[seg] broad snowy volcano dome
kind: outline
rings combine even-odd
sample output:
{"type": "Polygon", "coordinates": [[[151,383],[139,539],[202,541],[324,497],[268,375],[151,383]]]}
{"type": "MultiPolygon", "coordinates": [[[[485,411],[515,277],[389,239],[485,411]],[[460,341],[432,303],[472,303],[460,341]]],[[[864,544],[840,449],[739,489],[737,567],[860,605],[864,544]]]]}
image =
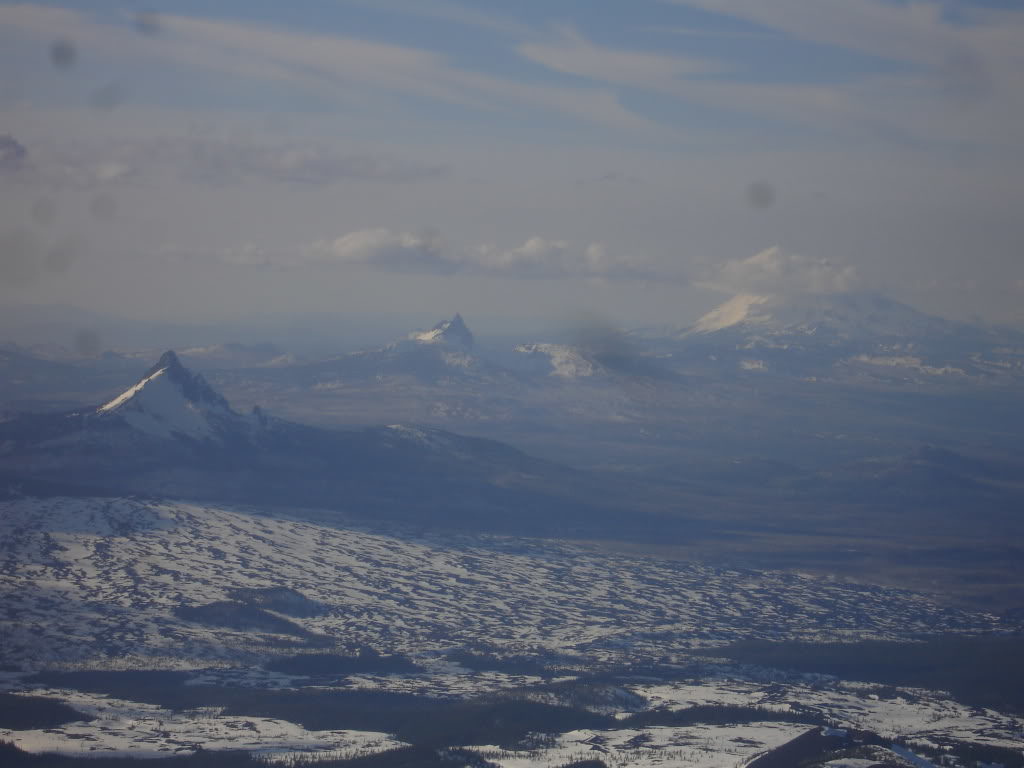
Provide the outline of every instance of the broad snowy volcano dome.
{"type": "Polygon", "coordinates": [[[703,316],[687,331],[687,335],[712,333],[722,331],[755,332],[764,335],[794,334],[827,336],[847,340],[874,338],[911,338],[951,332],[953,323],[926,314],[898,301],[870,293],[806,293],[786,296],[741,294],[733,297],[703,316]]]}

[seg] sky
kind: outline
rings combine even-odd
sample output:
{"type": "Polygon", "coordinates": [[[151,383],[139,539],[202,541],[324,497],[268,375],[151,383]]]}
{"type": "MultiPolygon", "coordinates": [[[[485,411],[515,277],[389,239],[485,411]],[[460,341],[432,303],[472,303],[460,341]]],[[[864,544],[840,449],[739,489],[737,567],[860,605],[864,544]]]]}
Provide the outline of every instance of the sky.
{"type": "Polygon", "coordinates": [[[511,325],[597,314],[616,324],[686,324],[736,293],[877,292],[948,317],[1024,327],[1024,12],[1017,2],[934,0],[534,0],[379,0],[96,2],[0,4],[0,306],[65,305],[153,322],[211,322],[298,314],[367,313],[502,319],[511,325]]]}

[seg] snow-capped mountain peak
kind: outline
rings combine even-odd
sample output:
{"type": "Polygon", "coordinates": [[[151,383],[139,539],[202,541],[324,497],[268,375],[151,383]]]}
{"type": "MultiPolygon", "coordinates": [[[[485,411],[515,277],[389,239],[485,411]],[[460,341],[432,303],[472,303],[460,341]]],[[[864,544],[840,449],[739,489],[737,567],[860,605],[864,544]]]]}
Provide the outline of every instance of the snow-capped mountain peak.
{"type": "Polygon", "coordinates": [[[232,410],[226,400],[211,387],[201,375],[190,372],[181,364],[174,351],[166,351],[151,369],[134,385],[96,410],[97,415],[104,418],[119,418],[136,430],[159,437],[183,436],[195,439],[209,439],[215,437],[227,422],[244,418],[232,410]]]}
{"type": "Polygon", "coordinates": [[[445,343],[468,348],[473,345],[474,338],[460,314],[456,313],[451,319],[439,323],[429,330],[410,333],[410,339],[423,343],[445,343]]]}
{"type": "Polygon", "coordinates": [[[780,334],[805,336],[820,335],[838,339],[917,337],[935,333],[949,333],[952,327],[947,321],[925,314],[895,300],[867,293],[827,293],[790,296],[771,295],[761,296],[743,294],[735,296],[703,316],[687,331],[686,335],[703,334],[726,330],[752,331],[762,335],[776,336],[780,334]]]}
{"type": "Polygon", "coordinates": [[[756,307],[768,301],[768,297],[745,294],[740,294],[732,298],[701,317],[693,327],[690,332],[711,332],[733,326],[743,322],[749,322],[757,320],[756,307]]]}

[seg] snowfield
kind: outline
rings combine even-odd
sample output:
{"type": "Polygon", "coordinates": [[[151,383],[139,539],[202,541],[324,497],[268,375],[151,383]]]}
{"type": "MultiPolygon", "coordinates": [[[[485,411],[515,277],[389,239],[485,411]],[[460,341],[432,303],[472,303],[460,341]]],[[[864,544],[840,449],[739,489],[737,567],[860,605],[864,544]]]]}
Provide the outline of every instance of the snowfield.
{"type": "Polygon", "coordinates": [[[255,717],[223,717],[216,708],[176,713],[156,706],[68,690],[36,690],[31,693],[58,699],[96,720],[42,730],[13,731],[0,729],[0,740],[11,741],[23,750],[38,753],[59,753],[74,756],[101,756],[167,757],[174,754],[193,753],[198,746],[208,750],[242,750],[267,756],[308,753],[312,756],[345,758],[361,756],[405,746],[382,733],[343,730],[335,731],[309,731],[298,725],[278,719],[255,717]]]}
{"type": "Polygon", "coordinates": [[[696,705],[723,704],[760,707],[780,712],[812,711],[823,714],[841,726],[870,731],[889,738],[936,746],[940,737],[1009,748],[1019,748],[1024,742],[1024,721],[991,710],[969,707],[954,701],[946,693],[916,689],[899,689],[818,675],[792,675],[755,667],[724,664],[718,667],[710,664],[701,681],[684,681],[665,684],[627,686],[631,692],[646,699],[650,707],[683,710],[696,705]]]}
{"type": "Polygon", "coordinates": [[[495,536],[458,536],[353,527],[336,513],[312,510],[268,513],[257,509],[132,499],[24,498],[0,503],[0,640],[5,662],[33,668],[73,662],[103,664],[126,656],[156,666],[206,666],[215,661],[246,661],[307,643],[355,642],[385,651],[419,654],[459,647],[562,654],[590,662],[658,658],[691,648],[721,645],[740,638],[897,639],[931,632],[998,629],[998,618],[940,607],[925,597],[904,591],[847,584],[786,573],[736,570],[595,553],[566,543],[495,536]],[[175,611],[231,600],[234,589],[285,587],[324,607],[318,616],[283,617],[292,626],[284,634],[202,624],[181,618],[175,611]]]}
{"type": "MultiPolygon", "coordinates": [[[[757,706],[768,712],[823,716],[840,727],[867,730],[910,745],[940,745],[949,739],[1014,749],[1024,742],[1024,724],[1015,718],[958,704],[945,693],[901,688],[687,657],[687,651],[749,638],[820,640],[867,638],[899,639],[928,632],[999,629],[997,618],[940,607],[920,595],[777,572],[745,571],[603,554],[562,542],[497,536],[444,534],[354,523],[322,509],[287,511],[123,498],[22,498],[0,503],[0,647],[8,669],[190,669],[188,684],[234,688],[370,690],[459,700],[515,690],[515,696],[543,703],[560,704],[557,682],[536,674],[470,669],[443,657],[454,650],[534,654],[562,660],[564,683],[596,666],[661,660],[668,678],[627,677],[605,686],[606,699],[594,709],[624,721],[631,713],[709,705],[757,706]],[[313,678],[270,671],[264,665],[270,657],[351,647],[355,644],[412,657],[418,669],[394,674],[360,672],[313,678]],[[201,606],[236,604],[268,593],[276,596],[256,626],[194,620],[201,606]]],[[[226,716],[217,707],[179,712],[108,696],[46,687],[8,670],[0,674],[0,690],[59,700],[96,719],[45,729],[0,731],[0,737],[28,751],[158,757],[201,748],[247,750],[272,758],[298,753],[349,758],[403,746],[386,733],[348,730],[315,731],[272,717],[226,716]]],[[[539,739],[530,749],[508,750],[483,743],[469,748],[504,768],[560,765],[575,759],[598,758],[610,766],[685,766],[735,768],[817,726],[791,723],[627,727],[572,731],[539,739]]]]}
{"type": "Polygon", "coordinates": [[[504,768],[552,768],[587,759],[599,759],[612,768],[623,766],[646,768],[654,766],[685,766],[689,768],[733,768],[744,765],[759,754],[788,742],[811,729],[807,726],[782,723],[753,723],[748,725],[726,726],[701,725],[686,727],[655,727],[609,731],[578,730],[562,734],[548,747],[522,752],[504,750],[495,746],[472,747],[473,751],[504,768]]]}

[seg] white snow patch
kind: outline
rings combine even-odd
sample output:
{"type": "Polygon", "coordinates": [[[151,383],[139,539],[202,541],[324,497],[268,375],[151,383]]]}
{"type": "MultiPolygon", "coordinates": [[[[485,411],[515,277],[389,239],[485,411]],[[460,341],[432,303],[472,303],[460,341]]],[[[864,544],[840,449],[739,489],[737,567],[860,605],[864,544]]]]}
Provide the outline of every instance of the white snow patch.
{"type": "Polygon", "coordinates": [[[753,309],[768,301],[768,297],[740,293],[701,317],[690,331],[706,333],[724,329],[745,322],[755,322],[767,320],[767,318],[753,314],[753,309]]]}
{"type": "Polygon", "coordinates": [[[593,363],[587,360],[576,348],[566,345],[547,343],[538,344],[526,344],[515,347],[516,352],[534,356],[546,357],[552,369],[550,375],[565,378],[591,377],[595,371],[593,363]]]}
{"type": "Polygon", "coordinates": [[[162,368],[139,382],[114,399],[99,408],[97,414],[117,413],[134,429],[154,436],[167,438],[177,434],[197,439],[211,438],[216,432],[210,417],[226,419],[232,418],[234,413],[218,404],[200,404],[186,398],[177,384],[166,375],[168,368],[162,368]]]}
{"type": "Polygon", "coordinates": [[[651,768],[678,765],[690,768],[732,768],[744,764],[757,755],[786,743],[810,730],[809,726],[783,723],[754,723],[745,725],[727,726],[698,725],[685,727],[653,727],[604,731],[590,730],[575,730],[555,737],[553,744],[528,751],[506,750],[493,745],[469,747],[472,751],[504,768],[549,768],[587,759],[599,759],[611,767],[651,768]]]}
{"type": "Polygon", "coordinates": [[[167,369],[163,368],[144,378],[109,402],[98,408],[98,412],[105,412],[113,410],[125,403],[138,393],[142,391],[148,383],[156,379],[166,373],[167,369]]]}
{"type": "Polygon", "coordinates": [[[11,741],[26,752],[100,757],[163,757],[194,752],[199,748],[207,750],[243,750],[269,757],[283,757],[299,752],[335,757],[355,757],[406,746],[384,733],[346,730],[310,731],[297,724],[274,718],[247,716],[224,716],[218,708],[177,712],[152,705],[70,690],[44,689],[28,691],[31,695],[57,699],[79,711],[96,719],[47,729],[19,730],[0,729],[0,740],[11,741]]]}
{"type": "Polygon", "coordinates": [[[963,369],[947,365],[940,367],[924,364],[921,358],[912,356],[873,356],[862,354],[850,359],[852,361],[877,366],[883,366],[897,368],[906,368],[930,375],[967,375],[963,369]]]}
{"type": "MultiPolygon", "coordinates": [[[[512,655],[543,652],[607,663],[650,658],[747,638],[897,638],[947,628],[986,630],[1000,625],[997,618],[940,607],[924,596],[880,588],[864,588],[768,571],[743,571],[594,552],[562,542],[505,537],[414,534],[386,524],[378,530],[348,521],[337,511],[275,510],[273,515],[255,508],[132,499],[19,499],[0,502],[0,537],[5,578],[0,582],[0,640],[7,662],[28,665],[102,661],[102,657],[176,658],[195,667],[226,660],[245,661],[258,638],[254,633],[184,621],[174,611],[180,605],[200,605],[229,598],[231,590],[285,586],[326,607],[321,615],[293,619],[310,633],[413,656],[484,645],[512,655]]],[[[432,440],[432,431],[395,426],[392,440],[432,440]]],[[[440,685],[485,685],[483,675],[440,685]]],[[[363,684],[405,687],[414,683],[388,679],[363,684]]],[[[698,699],[700,692],[692,689],[688,698],[681,690],[664,696],[698,699]]]]}

